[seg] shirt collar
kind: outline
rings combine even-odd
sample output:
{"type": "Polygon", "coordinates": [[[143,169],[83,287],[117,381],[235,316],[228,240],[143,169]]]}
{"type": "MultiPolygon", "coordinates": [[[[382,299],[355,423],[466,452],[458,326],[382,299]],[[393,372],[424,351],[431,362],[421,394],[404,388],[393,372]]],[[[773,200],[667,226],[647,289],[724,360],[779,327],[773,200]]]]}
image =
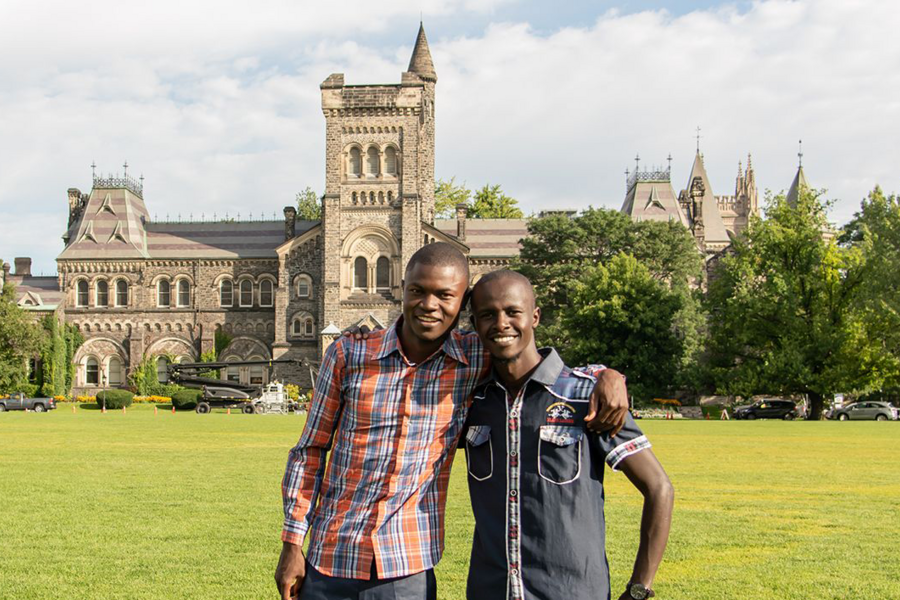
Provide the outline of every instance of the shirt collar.
{"type": "MultiPolygon", "coordinates": [[[[396,352],[402,357],[409,362],[406,358],[399,340],[399,331],[402,326],[403,317],[401,316],[387,329],[382,339],[381,347],[375,356],[376,359],[382,359],[396,352]]],[[[469,362],[460,345],[458,332],[453,330],[442,345],[440,350],[458,362],[468,366],[469,362]]]]}
{"type": "MultiPolygon", "coordinates": [[[[528,381],[534,381],[549,386],[551,386],[555,384],[564,367],[564,362],[558,354],[554,347],[538,348],[539,353],[542,357],[542,361],[534,371],[528,381]]],[[[492,383],[502,386],[501,382],[497,376],[494,367],[488,373],[479,383],[477,387],[482,388],[492,383]]]]}

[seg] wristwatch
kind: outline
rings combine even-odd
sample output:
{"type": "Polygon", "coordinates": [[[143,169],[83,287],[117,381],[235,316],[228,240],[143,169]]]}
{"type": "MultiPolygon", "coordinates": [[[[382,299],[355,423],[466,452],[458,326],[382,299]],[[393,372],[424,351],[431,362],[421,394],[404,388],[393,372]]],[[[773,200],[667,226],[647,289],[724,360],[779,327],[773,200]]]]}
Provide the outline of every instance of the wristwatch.
{"type": "Polygon", "coordinates": [[[655,593],[652,589],[645,587],[642,583],[636,582],[631,582],[626,586],[626,591],[632,600],[644,600],[655,597],[655,593]]]}

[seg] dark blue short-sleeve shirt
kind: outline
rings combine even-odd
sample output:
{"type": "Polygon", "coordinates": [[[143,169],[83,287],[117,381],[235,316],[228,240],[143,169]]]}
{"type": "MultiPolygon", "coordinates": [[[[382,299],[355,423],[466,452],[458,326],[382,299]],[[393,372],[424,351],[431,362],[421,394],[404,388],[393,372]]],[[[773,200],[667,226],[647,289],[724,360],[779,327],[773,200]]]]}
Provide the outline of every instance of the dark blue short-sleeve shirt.
{"type": "Polygon", "coordinates": [[[570,600],[610,598],[609,574],[605,551],[604,496],[603,487],[604,462],[615,469],[624,458],[651,446],[630,416],[618,436],[598,435],[587,430],[584,421],[595,379],[566,367],[554,349],[542,349],[543,360],[515,399],[510,397],[493,373],[476,388],[464,435],[470,497],[476,522],[466,596],[471,600],[570,600]]]}

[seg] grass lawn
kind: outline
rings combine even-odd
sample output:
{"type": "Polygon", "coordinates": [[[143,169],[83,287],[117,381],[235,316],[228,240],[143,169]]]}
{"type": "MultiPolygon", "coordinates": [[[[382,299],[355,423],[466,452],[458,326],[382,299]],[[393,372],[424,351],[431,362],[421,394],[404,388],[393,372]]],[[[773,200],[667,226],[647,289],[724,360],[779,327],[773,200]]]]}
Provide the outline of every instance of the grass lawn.
{"type": "MultiPolygon", "coordinates": [[[[0,413],[0,599],[259,599],[276,597],[272,576],[280,547],[281,504],[279,484],[288,449],[297,441],[303,417],[153,412],[151,405],[107,413],[64,405],[49,414],[0,413]]],[[[687,600],[900,598],[900,423],[644,421],[643,426],[676,487],[676,510],[670,544],[656,584],[660,598],[687,600]]],[[[607,473],[608,550],[615,592],[624,588],[637,544],[641,499],[622,475],[607,473]]],[[[454,471],[448,509],[447,551],[437,571],[441,599],[463,599],[472,525],[462,459],[454,471]]]]}

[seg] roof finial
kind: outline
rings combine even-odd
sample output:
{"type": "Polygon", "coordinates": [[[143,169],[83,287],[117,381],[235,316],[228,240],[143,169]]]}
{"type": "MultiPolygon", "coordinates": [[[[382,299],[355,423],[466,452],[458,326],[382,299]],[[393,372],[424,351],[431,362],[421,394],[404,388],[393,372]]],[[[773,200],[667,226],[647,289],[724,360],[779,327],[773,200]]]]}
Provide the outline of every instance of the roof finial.
{"type": "Polygon", "coordinates": [[[639,161],[640,159],[639,154],[636,154],[635,158],[636,166],[635,171],[636,173],[639,169],[639,161]]]}
{"type": "Polygon", "coordinates": [[[92,169],[92,179],[96,179],[96,166],[95,161],[92,161],[91,167],[92,169]]]}
{"type": "Polygon", "coordinates": [[[122,176],[127,177],[127,170],[128,166],[127,159],[126,159],[123,165],[124,172],[122,176]]]}
{"type": "Polygon", "coordinates": [[[803,155],[802,148],[802,139],[798,141],[799,147],[798,155],[799,161],[799,168],[802,168],[802,159],[803,155]]]}
{"type": "Polygon", "coordinates": [[[696,151],[698,155],[700,151],[701,127],[698,125],[696,129],[696,151]]]}
{"type": "Polygon", "coordinates": [[[667,158],[668,164],[668,171],[671,172],[672,161],[673,159],[671,155],[671,153],[669,153],[667,158]]]}

